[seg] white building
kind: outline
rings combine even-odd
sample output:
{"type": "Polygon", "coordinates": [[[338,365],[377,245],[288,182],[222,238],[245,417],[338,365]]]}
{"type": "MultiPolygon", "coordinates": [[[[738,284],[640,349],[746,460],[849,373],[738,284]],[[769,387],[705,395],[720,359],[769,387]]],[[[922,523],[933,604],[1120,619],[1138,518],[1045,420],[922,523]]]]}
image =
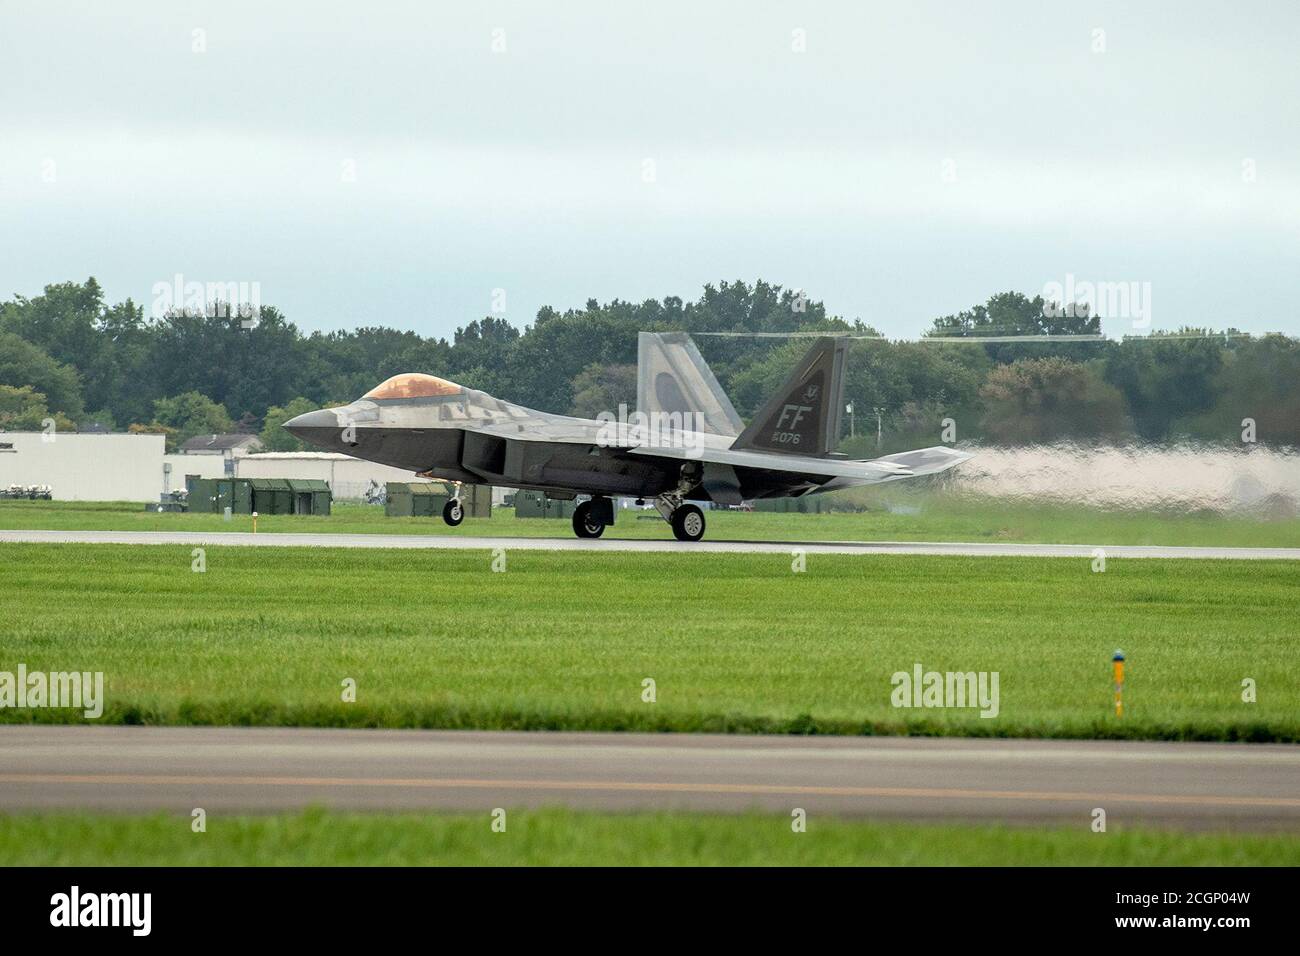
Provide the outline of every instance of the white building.
{"type": "MultiPolygon", "coordinates": [[[[13,485],[50,485],[54,500],[75,500],[157,502],[161,494],[184,489],[187,474],[212,479],[233,476],[244,478],[287,478],[320,479],[328,483],[336,499],[362,499],[373,481],[382,488],[388,481],[419,481],[411,471],[357,459],[343,454],[311,452],[240,454],[165,454],[165,439],[161,434],[121,434],[0,432],[0,489],[13,485]]],[[[505,489],[494,489],[494,503],[499,504],[505,489]]]]}
{"type": "Polygon", "coordinates": [[[217,455],[169,454],[163,456],[162,467],[162,484],[160,490],[162,494],[185,489],[185,476],[192,475],[202,478],[219,478],[228,477],[230,473],[226,466],[226,457],[217,455]]]}
{"type": "Polygon", "coordinates": [[[162,487],[165,438],[162,434],[0,432],[0,488],[12,485],[50,485],[54,500],[157,501],[162,487]]]}

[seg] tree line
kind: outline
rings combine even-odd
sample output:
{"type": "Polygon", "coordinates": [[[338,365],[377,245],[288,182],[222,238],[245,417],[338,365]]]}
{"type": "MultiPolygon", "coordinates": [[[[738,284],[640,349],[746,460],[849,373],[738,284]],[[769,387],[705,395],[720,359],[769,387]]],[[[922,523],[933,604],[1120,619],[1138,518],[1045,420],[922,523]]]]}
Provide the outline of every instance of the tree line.
{"type": "Polygon", "coordinates": [[[498,315],[471,321],[446,339],[377,324],[348,331],[304,333],[273,306],[261,306],[253,323],[240,322],[233,309],[170,312],[155,318],[130,299],[110,305],[95,279],[47,285],[41,295],[0,302],[0,430],[32,430],[52,418],[58,428],[162,432],[171,448],[197,434],[234,431],[260,433],[271,450],[295,450],[299,444],[278,425],[299,412],[353,400],[391,374],[425,371],[536,409],[589,416],[635,402],[637,332],[689,330],[742,416],[749,417],[779,385],[809,342],[755,333],[821,332],[854,336],[847,374],[844,452],[865,456],[875,452],[878,420],[883,452],[939,442],[947,418],[960,439],[1013,445],[1053,440],[1240,442],[1246,418],[1260,444],[1300,446],[1300,341],[1285,335],[1252,336],[1194,328],[1117,341],[978,341],[998,337],[1095,335],[1100,323],[1085,311],[1053,308],[1041,298],[1008,291],[959,314],[938,317],[920,341],[885,341],[868,325],[828,314],[823,303],[765,281],[707,284],[697,300],[595,301],[561,312],[546,306],[522,329],[498,315]]]}

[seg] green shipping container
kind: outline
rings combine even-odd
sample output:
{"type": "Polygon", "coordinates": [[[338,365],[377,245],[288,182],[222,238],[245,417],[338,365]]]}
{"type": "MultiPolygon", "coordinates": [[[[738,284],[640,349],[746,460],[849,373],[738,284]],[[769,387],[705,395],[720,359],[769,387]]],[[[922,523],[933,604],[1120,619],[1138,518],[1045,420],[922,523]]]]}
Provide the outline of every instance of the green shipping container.
{"type": "Polygon", "coordinates": [[[461,489],[461,496],[467,517],[481,518],[490,518],[492,511],[492,487],[488,485],[476,484],[472,485],[463,485],[461,489]]]}
{"type": "Polygon", "coordinates": [[[411,516],[412,503],[409,488],[409,483],[401,482],[387,482],[385,488],[385,516],[395,517],[411,516]]]}
{"type": "Polygon", "coordinates": [[[545,517],[545,498],[541,493],[529,491],[518,491],[514,497],[515,517],[520,518],[538,518],[545,517]]]}
{"type": "Polygon", "coordinates": [[[441,517],[445,504],[452,496],[452,490],[440,483],[412,483],[409,489],[412,502],[411,511],[412,515],[423,517],[441,517]]]}
{"type": "Polygon", "coordinates": [[[232,503],[232,512],[236,514],[249,514],[253,511],[252,502],[251,479],[241,478],[231,479],[232,491],[231,497],[232,503]]]}
{"type": "Polygon", "coordinates": [[[230,508],[233,514],[249,514],[252,510],[252,497],[249,479],[213,478],[200,478],[196,476],[187,476],[188,510],[195,513],[224,513],[225,508],[230,508]]]}
{"type": "Polygon", "coordinates": [[[388,482],[386,488],[386,515],[427,517],[441,514],[443,505],[450,496],[450,489],[440,483],[422,482],[388,482]]]}
{"type": "Polygon", "coordinates": [[[327,483],[319,479],[287,479],[292,495],[293,513],[301,515],[330,515],[332,493],[327,483]]]}
{"type": "Polygon", "coordinates": [[[252,497],[252,509],[261,515],[274,514],[292,514],[294,506],[293,493],[287,480],[274,478],[247,479],[251,487],[252,497]]]}
{"type": "Polygon", "coordinates": [[[450,496],[450,490],[440,483],[420,482],[388,482],[386,488],[386,498],[385,513],[389,516],[407,517],[411,516],[424,517],[441,515],[443,505],[450,496]]]}
{"type": "Polygon", "coordinates": [[[218,510],[216,506],[217,492],[217,481],[213,479],[208,479],[195,476],[187,476],[188,506],[189,511],[195,513],[214,513],[218,510]]]}

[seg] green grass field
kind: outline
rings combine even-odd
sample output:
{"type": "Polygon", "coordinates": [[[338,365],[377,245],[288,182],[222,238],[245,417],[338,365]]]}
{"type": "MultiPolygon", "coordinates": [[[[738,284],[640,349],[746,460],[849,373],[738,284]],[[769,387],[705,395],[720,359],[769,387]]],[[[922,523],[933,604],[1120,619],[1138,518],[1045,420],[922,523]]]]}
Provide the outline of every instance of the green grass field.
{"type": "MultiPolygon", "coordinates": [[[[984,503],[914,495],[897,499],[917,513],[891,513],[880,503],[873,511],[808,514],[709,512],[707,538],[717,540],[813,541],[828,540],[883,541],[995,541],[1105,545],[1300,547],[1300,519],[1267,521],[1211,514],[1155,514],[991,501],[984,503]]],[[[381,507],[339,502],[330,516],[260,516],[258,533],[295,532],[379,533],[429,535],[573,536],[568,519],[517,519],[511,509],[497,509],[490,519],[468,519],[457,529],[448,528],[440,518],[387,518],[381,507]]],[[[229,523],[220,515],[145,512],[140,503],[0,501],[0,529],[181,531],[250,531],[251,516],[235,515],[229,523]]],[[[623,511],[607,537],[672,539],[668,525],[652,513],[623,511]]]]}
{"type": "Polygon", "coordinates": [[[1153,830],[1034,829],[891,824],[809,817],[806,833],[792,833],[789,817],[762,815],[600,814],[553,810],[508,812],[505,833],[491,832],[488,817],[446,814],[394,815],[334,814],[315,810],[293,815],[224,818],[210,814],[205,834],[192,833],[189,817],[82,815],[0,815],[0,866],[341,865],[507,866],[520,865],[602,865],[635,866],[685,865],[782,866],[822,865],[1119,866],[1300,866],[1300,835],[1183,834],[1153,830]]]}
{"type": "MultiPolygon", "coordinates": [[[[1298,741],[1300,564],[1290,562],[1109,560],[1105,573],[1092,573],[1088,560],[882,556],[810,556],[805,573],[794,574],[788,555],[507,552],[505,573],[493,573],[489,551],[207,548],[205,573],[192,572],[190,547],[0,544],[0,579],[6,621],[0,637],[0,670],[97,670],[106,673],[106,722],[477,728],[932,734],[1298,741]],[[969,710],[902,710],[890,706],[891,675],[920,661],[927,670],[999,671],[1001,714],[984,720],[969,710]],[[1125,718],[1112,715],[1110,656],[1117,645],[1129,654],[1125,718]],[[1243,678],[1257,682],[1258,702],[1241,701],[1243,678]],[[339,699],[345,677],[357,682],[356,702],[339,699]],[[645,678],[656,681],[657,701],[641,700],[645,678]]],[[[76,710],[0,708],[0,721],[77,721],[76,710]]]]}

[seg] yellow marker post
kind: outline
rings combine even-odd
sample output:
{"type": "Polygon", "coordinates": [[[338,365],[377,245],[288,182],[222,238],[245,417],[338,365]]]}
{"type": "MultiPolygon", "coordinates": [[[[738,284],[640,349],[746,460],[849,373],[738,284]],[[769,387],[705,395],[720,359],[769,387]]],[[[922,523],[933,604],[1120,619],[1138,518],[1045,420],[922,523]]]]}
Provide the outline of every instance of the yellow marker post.
{"type": "Polygon", "coordinates": [[[257,530],[257,523],[258,513],[254,511],[251,516],[252,518],[252,533],[256,534],[257,530]]]}
{"type": "Polygon", "coordinates": [[[1123,714],[1122,694],[1124,677],[1124,668],[1125,656],[1122,651],[1117,649],[1113,656],[1115,714],[1117,718],[1121,718],[1123,714]]]}

